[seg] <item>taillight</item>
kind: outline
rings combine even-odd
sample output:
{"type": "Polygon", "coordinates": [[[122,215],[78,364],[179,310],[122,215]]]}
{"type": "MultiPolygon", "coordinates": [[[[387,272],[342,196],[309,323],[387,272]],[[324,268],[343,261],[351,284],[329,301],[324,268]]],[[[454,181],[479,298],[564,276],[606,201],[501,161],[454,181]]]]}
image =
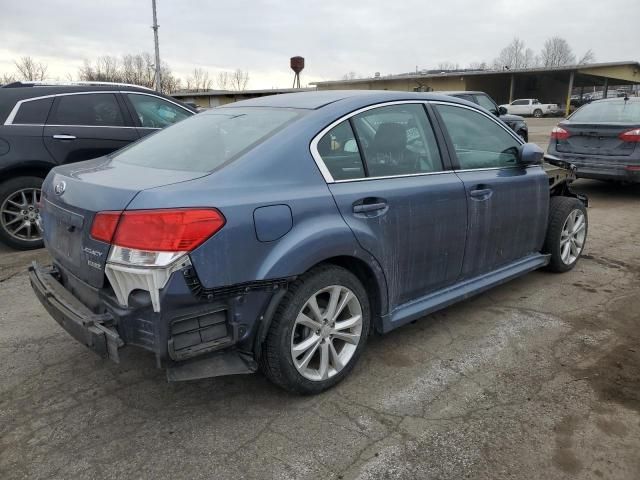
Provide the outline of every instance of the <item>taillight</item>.
{"type": "Polygon", "coordinates": [[[99,212],[94,218],[90,234],[94,239],[113,244],[105,267],[105,273],[120,304],[128,307],[130,291],[145,290],[149,292],[154,311],[160,312],[160,292],[166,285],[173,272],[191,265],[188,253],[200,245],[223,227],[226,221],[222,213],[215,209],[189,208],[177,209],[135,210],[119,212],[99,212]]]}
{"type": "Polygon", "coordinates": [[[137,210],[118,212],[99,212],[94,218],[91,230],[91,236],[95,239],[118,246],[133,249],[158,252],[188,252],[194,249],[222,228],[225,223],[224,217],[217,209],[184,209],[137,210]]]}
{"type": "Polygon", "coordinates": [[[634,129],[623,132],[619,135],[619,139],[625,142],[640,142],[640,128],[635,128],[637,129],[634,129]]]}
{"type": "Polygon", "coordinates": [[[557,126],[552,129],[551,134],[551,139],[562,140],[569,138],[570,134],[569,132],[559,126],[557,126]]]}
{"type": "Polygon", "coordinates": [[[93,239],[109,243],[111,243],[114,234],[120,217],[123,212],[117,211],[106,211],[102,212],[98,212],[95,216],[92,225],[90,234],[93,239]]]}

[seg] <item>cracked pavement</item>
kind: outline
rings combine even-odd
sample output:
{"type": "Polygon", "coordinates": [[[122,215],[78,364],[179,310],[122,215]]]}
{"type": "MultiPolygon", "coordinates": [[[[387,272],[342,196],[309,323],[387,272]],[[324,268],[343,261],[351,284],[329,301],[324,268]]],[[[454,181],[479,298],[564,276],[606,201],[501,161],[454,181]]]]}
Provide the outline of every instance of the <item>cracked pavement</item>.
{"type": "Polygon", "coordinates": [[[347,479],[640,479],[640,253],[639,187],[624,187],[580,180],[575,187],[591,197],[590,228],[586,253],[574,271],[563,275],[535,272],[383,336],[371,338],[362,359],[348,379],[329,392],[313,397],[296,397],[279,390],[260,375],[226,377],[169,385],[149,354],[133,350],[124,353],[120,366],[100,359],[70,337],[45,312],[31,292],[25,270],[31,260],[46,261],[46,253],[0,251],[0,477],[4,479],[84,478],[347,479]]]}

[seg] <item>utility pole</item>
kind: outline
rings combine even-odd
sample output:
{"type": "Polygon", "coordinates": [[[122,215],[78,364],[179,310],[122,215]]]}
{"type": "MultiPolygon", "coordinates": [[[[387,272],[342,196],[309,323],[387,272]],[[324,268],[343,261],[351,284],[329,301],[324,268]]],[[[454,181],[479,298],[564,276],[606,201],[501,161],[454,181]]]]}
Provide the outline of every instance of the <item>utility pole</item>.
{"type": "Polygon", "coordinates": [[[156,0],[152,0],[153,20],[153,24],[152,28],[154,32],[155,54],[155,87],[156,91],[161,91],[161,69],[159,48],[158,31],[159,27],[157,23],[156,0]]]}

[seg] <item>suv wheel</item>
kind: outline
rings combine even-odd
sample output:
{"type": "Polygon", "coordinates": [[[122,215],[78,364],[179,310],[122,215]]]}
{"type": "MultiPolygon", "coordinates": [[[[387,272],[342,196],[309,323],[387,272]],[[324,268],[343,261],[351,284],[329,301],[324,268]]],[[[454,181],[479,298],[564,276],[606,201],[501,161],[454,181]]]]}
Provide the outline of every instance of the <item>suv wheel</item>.
{"type": "Polygon", "coordinates": [[[543,252],[551,254],[551,260],[548,268],[555,272],[565,272],[571,270],[577,262],[584,249],[588,227],[588,221],[586,209],[583,203],[575,198],[558,196],[551,198],[548,229],[543,252]]]}
{"type": "Polygon", "coordinates": [[[534,109],[533,116],[536,118],[540,118],[544,115],[543,114],[542,110],[538,109],[536,109],[535,111],[534,109]]]}
{"type": "Polygon", "coordinates": [[[42,234],[40,228],[39,204],[43,179],[38,177],[16,177],[0,184],[0,240],[9,246],[17,249],[24,250],[39,248],[43,246],[42,234]]]}
{"type": "Polygon", "coordinates": [[[364,348],[370,328],[370,308],[367,293],[358,278],[344,268],[333,266],[323,266],[311,270],[291,285],[276,313],[266,339],[261,361],[262,369],[270,380],[288,391],[301,394],[318,393],[331,387],[339,382],[352,370],[364,348]]]}

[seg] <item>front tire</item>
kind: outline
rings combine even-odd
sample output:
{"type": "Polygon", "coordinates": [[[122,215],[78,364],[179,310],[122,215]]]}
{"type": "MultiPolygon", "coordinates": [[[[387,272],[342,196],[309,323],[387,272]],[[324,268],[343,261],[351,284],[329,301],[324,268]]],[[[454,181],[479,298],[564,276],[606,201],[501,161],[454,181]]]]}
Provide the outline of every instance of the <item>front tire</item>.
{"type": "Polygon", "coordinates": [[[350,373],[363,351],[370,329],[371,312],[367,292],[357,277],[344,268],[332,265],[326,265],[312,269],[292,284],[277,310],[266,338],[261,361],[261,369],[271,381],[288,391],[299,394],[312,394],[319,393],[337,384],[350,373]]]}
{"type": "Polygon", "coordinates": [[[543,113],[542,110],[538,109],[536,109],[535,111],[534,109],[533,116],[536,118],[541,118],[543,117],[543,113]]]}
{"type": "Polygon", "coordinates": [[[574,268],[584,250],[588,229],[588,219],[586,209],[583,203],[575,198],[558,196],[551,198],[550,205],[548,228],[543,251],[551,255],[551,260],[548,266],[549,270],[560,273],[566,272],[574,268]]]}
{"type": "Polygon", "coordinates": [[[26,250],[41,248],[43,244],[42,234],[39,223],[39,204],[43,179],[39,177],[25,176],[10,179],[0,184],[0,241],[15,249],[26,250]]]}

